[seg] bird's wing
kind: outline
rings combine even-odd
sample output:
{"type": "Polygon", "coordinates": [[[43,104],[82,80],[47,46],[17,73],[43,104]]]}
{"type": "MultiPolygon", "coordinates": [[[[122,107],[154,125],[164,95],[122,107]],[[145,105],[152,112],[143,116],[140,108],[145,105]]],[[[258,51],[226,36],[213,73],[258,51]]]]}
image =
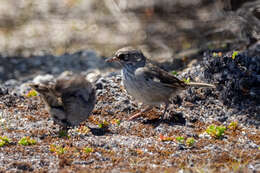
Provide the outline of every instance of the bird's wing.
{"type": "Polygon", "coordinates": [[[151,80],[155,82],[160,82],[162,85],[173,88],[184,88],[187,86],[186,83],[185,83],[177,78],[173,75],[167,72],[152,64],[148,63],[145,66],[145,67],[138,68],[135,73],[136,76],[140,76],[144,77],[145,80],[151,80]]]}
{"type": "Polygon", "coordinates": [[[94,91],[90,93],[85,89],[85,90],[82,88],[68,94],[66,95],[65,93],[62,97],[63,104],[67,115],[67,120],[72,126],[77,125],[81,122],[87,119],[89,115],[93,109],[95,104],[95,93],[94,91]]]}

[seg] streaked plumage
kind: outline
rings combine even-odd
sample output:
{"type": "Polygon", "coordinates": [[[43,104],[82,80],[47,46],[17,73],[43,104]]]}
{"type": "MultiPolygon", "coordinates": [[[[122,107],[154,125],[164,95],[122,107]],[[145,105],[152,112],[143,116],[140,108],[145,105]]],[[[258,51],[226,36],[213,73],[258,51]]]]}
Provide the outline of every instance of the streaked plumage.
{"type": "MultiPolygon", "coordinates": [[[[107,60],[108,62],[117,61],[123,66],[122,73],[123,79],[123,83],[125,88],[129,94],[139,101],[143,102],[145,104],[150,105],[145,111],[149,110],[153,105],[158,105],[165,102],[166,107],[163,116],[167,109],[169,103],[169,99],[175,95],[182,90],[186,89],[190,86],[207,87],[214,87],[214,85],[207,84],[203,83],[186,83],[180,80],[173,75],[167,72],[152,64],[143,54],[140,50],[137,50],[130,47],[120,49],[116,52],[114,57],[107,60]]],[[[131,117],[130,119],[137,118],[139,114],[131,117]]]]}

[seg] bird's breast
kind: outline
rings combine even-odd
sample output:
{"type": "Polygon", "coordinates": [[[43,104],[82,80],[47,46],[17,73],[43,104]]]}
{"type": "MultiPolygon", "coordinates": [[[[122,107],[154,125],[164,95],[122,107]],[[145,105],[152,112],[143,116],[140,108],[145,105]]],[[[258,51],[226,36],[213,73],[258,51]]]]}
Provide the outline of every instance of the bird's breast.
{"type": "Polygon", "coordinates": [[[122,74],[123,80],[123,84],[128,94],[135,98],[137,100],[146,104],[153,105],[157,105],[162,103],[168,100],[170,96],[169,89],[168,91],[155,85],[145,80],[139,79],[141,78],[136,78],[135,74],[127,71],[123,69],[122,74]],[[165,91],[166,93],[163,92],[165,91]]]}

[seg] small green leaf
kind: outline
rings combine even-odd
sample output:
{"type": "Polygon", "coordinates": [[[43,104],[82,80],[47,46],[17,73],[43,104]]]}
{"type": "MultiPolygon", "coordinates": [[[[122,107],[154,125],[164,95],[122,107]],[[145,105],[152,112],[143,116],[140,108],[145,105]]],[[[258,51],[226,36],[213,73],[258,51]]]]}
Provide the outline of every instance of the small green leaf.
{"type": "Polygon", "coordinates": [[[0,135],[0,140],[1,140],[7,143],[10,143],[10,139],[5,136],[1,137],[0,135]]]}
{"type": "Polygon", "coordinates": [[[98,126],[99,128],[103,128],[103,124],[101,123],[99,123],[98,126]]]}
{"type": "Polygon", "coordinates": [[[190,79],[189,76],[186,80],[184,77],[183,81],[186,83],[190,83],[190,79]]]}
{"type": "Polygon", "coordinates": [[[6,142],[2,140],[0,140],[0,147],[2,147],[6,145],[6,142]]]}
{"type": "Polygon", "coordinates": [[[177,139],[176,140],[180,143],[184,143],[184,137],[180,136],[179,136],[175,138],[177,139]]]}
{"type": "Polygon", "coordinates": [[[232,122],[228,125],[228,129],[235,130],[238,128],[238,122],[234,121],[232,122]]]}
{"type": "Polygon", "coordinates": [[[54,144],[51,144],[49,148],[49,151],[53,153],[55,153],[59,155],[63,154],[67,151],[66,147],[58,146],[54,144]]]}
{"type": "Polygon", "coordinates": [[[109,122],[107,122],[106,120],[104,121],[103,122],[98,124],[99,128],[107,128],[109,126],[109,122]]]}
{"type": "Polygon", "coordinates": [[[234,60],[238,54],[238,51],[234,51],[232,54],[232,59],[234,60]]]}
{"type": "Polygon", "coordinates": [[[178,76],[179,75],[177,71],[172,71],[171,73],[176,76],[178,76]]]}
{"type": "Polygon", "coordinates": [[[115,121],[118,126],[119,126],[121,122],[119,121],[121,120],[117,119],[115,121]]]}
{"type": "Polygon", "coordinates": [[[69,138],[68,133],[66,130],[60,130],[58,133],[60,138],[67,137],[69,138]]]}
{"type": "Polygon", "coordinates": [[[213,55],[212,53],[213,57],[217,57],[218,55],[218,53],[214,52],[213,51],[213,55]]]}
{"type": "Polygon", "coordinates": [[[217,139],[218,139],[222,137],[223,137],[224,133],[226,129],[226,127],[222,126],[211,125],[207,127],[206,132],[211,136],[217,139]]]}
{"type": "Polygon", "coordinates": [[[36,141],[34,139],[30,139],[30,137],[24,137],[20,139],[18,143],[19,144],[25,146],[32,145],[36,144],[36,141]]]}
{"type": "Polygon", "coordinates": [[[28,97],[32,97],[37,96],[38,93],[36,91],[32,89],[32,90],[29,91],[26,96],[28,97]]]}
{"type": "Polygon", "coordinates": [[[93,152],[94,150],[92,148],[86,147],[84,148],[84,152],[88,154],[89,153],[93,152]]]}
{"type": "Polygon", "coordinates": [[[66,149],[62,147],[58,147],[57,149],[56,147],[56,153],[60,155],[65,153],[66,151],[66,149]]]}
{"type": "Polygon", "coordinates": [[[191,137],[189,138],[187,138],[186,143],[187,146],[191,146],[195,143],[195,139],[191,137]]]}

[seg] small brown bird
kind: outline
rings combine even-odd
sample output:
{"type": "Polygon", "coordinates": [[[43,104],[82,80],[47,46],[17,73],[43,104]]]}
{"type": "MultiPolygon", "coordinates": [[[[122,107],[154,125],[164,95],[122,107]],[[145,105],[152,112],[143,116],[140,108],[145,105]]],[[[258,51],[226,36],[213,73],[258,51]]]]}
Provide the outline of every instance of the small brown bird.
{"type": "Polygon", "coordinates": [[[186,83],[180,80],[173,75],[167,72],[152,64],[143,54],[140,50],[137,50],[130,47],[124,47],[126,48],[119,49],[112,58],[108,59],[107,62],[111,62],[115,61],[120,63],[123,67],[122,72],[123,83],[125,88],[129,94],[139,101],[150,106],[129,118],[131,120],[138,117],[143,113],[150,110],[154,105],[158,105],[164,102],[165,106],[165,109],[162,117],[164,117],[168,107],[170,98],[178,94],[182,90],[184,90],[191,86],[202,87],[215,87],[214,85],[203,83],[193,83],[195,82],[186,83]]]}
{"type": "Polygon", "coordinates": [[[91,113],[95,105],[96,99],[96,93],[95,89],[91,83],[84,78],[86,77],[79,75],[74,75],[67,78],[64,77],[57,80],[55,84],[50,85],[40,84],[30,84],[30,86],[40,94],[40,96],[44,101],[47,109],[52,118],[53,118],[54,122],[60,125],[64,128],[71,126],[76,126],[87,119],[91,113]]]}

